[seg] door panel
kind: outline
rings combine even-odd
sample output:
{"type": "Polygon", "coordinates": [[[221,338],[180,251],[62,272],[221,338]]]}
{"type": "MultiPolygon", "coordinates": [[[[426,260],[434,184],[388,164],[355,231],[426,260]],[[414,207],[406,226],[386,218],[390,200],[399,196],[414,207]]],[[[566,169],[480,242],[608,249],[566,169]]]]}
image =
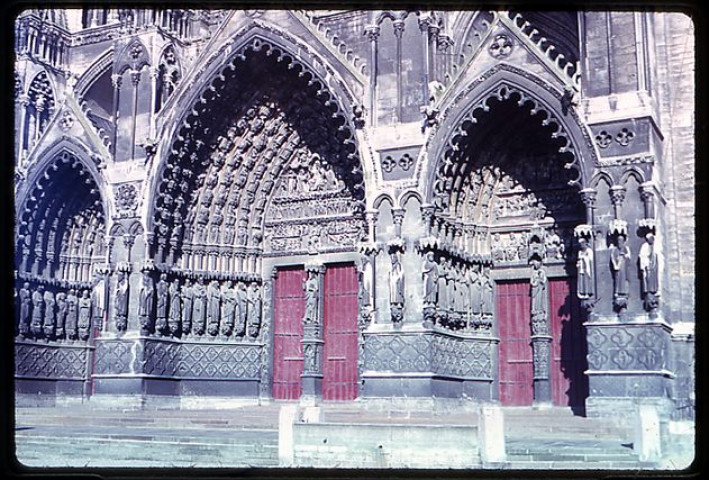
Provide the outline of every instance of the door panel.
{"type": "Polygon", "coordinates": [[[552,400],[554,405],[580,407],[584,405],[585,399],[588,395],[588,381],[583,372],[587,369],[586,358],[586,345],[582,323],[583,319],[578,299],[575,294],[575,290],[567,278],[549,280],[550,316],[553,340],[551,349],[552,359],[551,364],[552,400]]]}
{"type": "Polygon", "coordinates": [[[500,402],[506,406],[522,406],[531,405],[533,400],[533,357],[531,344],[529,283],[525,281],[506,281],[497,283],[497,301],[500,342],[499,350],[500,366],[499,376],[500,382],[500,402]]]}
{"type": "Polygon", "coordinates": [[[358,381],[357,375],[358,335],[357,315],[358,305],[357,295],[358,291],[356,268],[351,264],[336,264],[327,266],[324,279],[323,312],[324,333],[323,396],[324,400],[352,400],[357,397],[358,381]]]}
{"type": "Polygon", "coordinates": [[[299,399],[302,393],[301,376],[303,369],[303,357],[301,341],[303,336],[302,320],[305,310],[305,300],[303,286],[305,278],[305,270],[301,268],[293,268],[279,269],[274,284],[274,328],[273,387],[272,394],[274,399],[299,399]]]}

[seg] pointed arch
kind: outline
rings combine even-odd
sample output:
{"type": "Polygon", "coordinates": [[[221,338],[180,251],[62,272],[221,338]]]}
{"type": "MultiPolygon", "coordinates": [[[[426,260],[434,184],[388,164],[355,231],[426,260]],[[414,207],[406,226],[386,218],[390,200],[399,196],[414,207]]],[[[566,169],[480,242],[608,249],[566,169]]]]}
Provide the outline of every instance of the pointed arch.
{"type": "Polygon", "coordinates": [[[135,71],[139,71],[145,66],[150,66],[150,56],[147,49],[140,39],[135,37],[130,40],[117,57],[114,67],[114,72],[118,74],[123,74],[126,70],[131,69],[135,71]]]}

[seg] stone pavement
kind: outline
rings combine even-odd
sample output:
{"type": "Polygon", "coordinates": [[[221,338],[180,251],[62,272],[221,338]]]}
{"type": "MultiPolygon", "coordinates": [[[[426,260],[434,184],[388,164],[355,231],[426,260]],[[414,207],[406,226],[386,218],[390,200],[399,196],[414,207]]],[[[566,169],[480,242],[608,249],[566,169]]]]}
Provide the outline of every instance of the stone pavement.
{"type": "MultiPolygon", "coordinates": [[[[86,406],[43,408],[17,408],[16,413],[16,455],[19,462],[29,467],[179,467],[220,468],[279,467],[278,444],[278,412],[283,404],[275,402],[268,405],[226,409],[172,410],[109,410],[86,406]]],[[[694,432],[674,435],[667,441],[662,460],[652,464],[640,462],[633,448],[633,425],[615,420],[575,416],[567,409],[533,410],[529,408],[503,408],[507,462],[485,468],[521,469],[606,470],[685,469],[694,457],[694,432]]],[[[321,421],[331,423],[368,424],[477,426],[478,420],[475,408],[435,410],[376,408],[354,402],[346,404],[322,405],[321,421]]],[[[481,468],[480,458],[471,458],[467,468],[481,468]]],[[[363,461],[361,466],[372,466],[363,461]]]]}

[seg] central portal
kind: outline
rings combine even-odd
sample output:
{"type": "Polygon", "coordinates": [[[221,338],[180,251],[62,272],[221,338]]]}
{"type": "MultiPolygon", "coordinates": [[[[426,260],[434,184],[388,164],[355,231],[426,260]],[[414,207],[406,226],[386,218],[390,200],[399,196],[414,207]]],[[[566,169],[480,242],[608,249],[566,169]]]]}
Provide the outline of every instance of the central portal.
{"type": "MultiPolygon", "coordinates": [[[[353,263],[327,264],[323,280],[322,297],[322,321],[324,336],[322,396],[324,400],[345,401],[356,399],[358,393],[358,373],[357,366],[358,344],[358,327],[357,322],[358,310],[358,287],[357,272],[353,263]]],[[[273,398],[284,400],[298,400],[302,394],[302,384],[301,377],[304,371],[303,340],[303,320],[306,309],[305,285],[307,276],[303,266],[279,268],[276,276],[274,295],[274,325],[273,398]]]]}

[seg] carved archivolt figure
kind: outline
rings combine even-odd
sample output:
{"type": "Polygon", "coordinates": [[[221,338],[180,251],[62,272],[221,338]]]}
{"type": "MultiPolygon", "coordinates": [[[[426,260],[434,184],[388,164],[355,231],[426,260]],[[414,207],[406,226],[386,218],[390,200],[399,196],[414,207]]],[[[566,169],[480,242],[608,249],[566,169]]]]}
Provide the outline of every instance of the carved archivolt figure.
{"type": "Polygon", "coordinates": [[[422,267],[422,271],[424,291],[424,304],[435,305],[437,301],[438,293],[438,284],[439,276],[438,265],[435,261],[435,257],[433,252],[427,252],[422,267]]]}
{"type": "Polygon", "coordinates": [[[593,259],[594,257],[593,250],[588,244],[585,238],[581,238],[577,241],[579,242],[579,249],[577,261],[577,292],[579,299],[587,299],[593,297],[595,288],[593,282],[593,259]]]}

